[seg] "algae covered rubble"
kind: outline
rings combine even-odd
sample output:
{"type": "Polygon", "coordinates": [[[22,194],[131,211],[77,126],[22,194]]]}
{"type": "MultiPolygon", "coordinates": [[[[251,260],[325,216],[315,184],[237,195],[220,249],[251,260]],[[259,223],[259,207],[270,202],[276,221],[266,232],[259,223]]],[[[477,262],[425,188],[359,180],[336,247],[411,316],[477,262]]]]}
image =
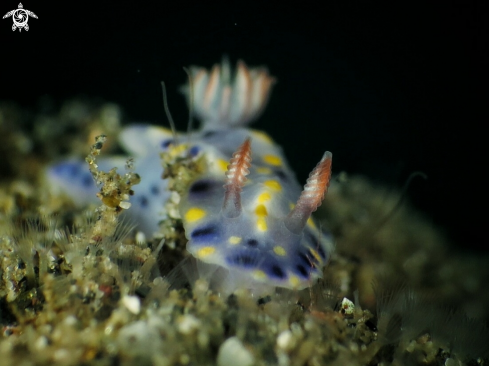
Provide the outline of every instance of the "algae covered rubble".
{"type": "MultiPolygon", "coordinates": [[[[488,259],[467,256],[449,249],[446,238],[407,204],[398,205],[401,198],[399,191],[373,184],[366,178],[340,174],[331,186],[319,215],[335,236],[336,250],[324,272],[324,280],[301,292],[281,291],[259,299],[243,289],[227,297],[211,292],[205,280],[173,287],[166,275],[186,256],[184,238],[176,214],[161,223],[161,234],[154,238],[145,237],[124,219],[123,212],[132,209],[126,200],[139,184],[138,167],[129,160],[126,171],[99,171],[97,157],[114,149],[122,118],[119,106],[74,99],[56,109],[26,112],[14,104],[0,103],[0,253],[0,322],[2,326],[0,341],[1,365],[151,365],[487,365],[489,354],[487,322],[489,297],[483,286],[489,279],[488,259]],[[87,167],[100,184],[99,205],[79,208],[67,197],[51,193],[42,178],[47,164],[68,154],[87,159],[87,167]]],[[[167,178],[198,167],[186,166],[184,161],[163,155],[167,178]]],[[[167,207],[170,213],[176,200],[167,207]]]]}

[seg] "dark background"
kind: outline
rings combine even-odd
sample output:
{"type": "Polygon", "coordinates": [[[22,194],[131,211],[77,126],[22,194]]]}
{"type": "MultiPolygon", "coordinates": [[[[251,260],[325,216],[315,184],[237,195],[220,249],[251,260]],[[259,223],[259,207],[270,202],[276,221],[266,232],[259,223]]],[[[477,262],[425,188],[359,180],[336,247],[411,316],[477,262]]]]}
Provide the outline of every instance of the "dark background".
{"type": "MultiPolygon", "coordinates": [[[[266,65],[278,80],[268,108],[255,127],[268,131],[282,146],[302,183],[325,149],[334,152],[334,170],[365,174],[380,183],[401,187],[413,171],[423,171],[429,180],[415,179],[408,190],[409,199],[433,222],[446,230],[454,242],[464,249],[488,250],[486,228],[488,224],[486,185],[487,164],[485,127],[488,122],[488,53],[489,15],[487,1],[409,2],[344,1],[312,3],[302,1],[262,2],[250,1],[206,2],[163,1],[157,2],[53,2],[24,0],[24,8],[33,11],[40,19],[29,19],[30,31],[11,32],[12,18],[0,20],[0,100],[10,100],[35,111],[42,97],[49,96],[57,103],[73,97],[82,96],[116,102],[123,107],[125,120],[167,124],[161,101],[160,80],[167,82],[171,110],[179,128],[185,129],[188,108],[175,90],[187,80],[181,66],[198,65],[209,67],[227,53],[233,63],[240,57],[250,65],[266,65]]],[[[17,1],[4,0],[0,6],[1,15],[17,7],[17,1]]]]}

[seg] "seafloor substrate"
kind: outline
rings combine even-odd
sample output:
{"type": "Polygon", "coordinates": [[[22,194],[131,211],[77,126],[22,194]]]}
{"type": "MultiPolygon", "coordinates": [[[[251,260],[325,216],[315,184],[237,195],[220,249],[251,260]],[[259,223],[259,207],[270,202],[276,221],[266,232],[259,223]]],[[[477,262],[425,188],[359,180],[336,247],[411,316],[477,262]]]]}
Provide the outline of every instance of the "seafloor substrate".
{"type": "MultiPolygon", "coordinates": [[[[52,194],[41,177],[48,162],[66,155],[87,156],[96,135],[109,135],[103,154],[113,149],[121,122],[120,109],[114,105],[75,100],[64,103],[58,108],[42,104],[38,112],[28,112],[11,103],[0,103],[0,322],[0,364],[5,365],[216,365],[465,365],[487,364],[489,355],[488,319],[489,297],[485,287],[489,279],[487,258],[472,256],[452,250],[443,234],[406,203],[398,204],[402,197],[397,190],[374,185],[365,178],[338,174],[318,215],[335,236],[336,250],[324,272],[324,279],[309,289],[298,292],[280,290],[270,296],[258,298],[243,289],[227,297],[211,292],[203,279],[174,289],[165,274],[187,256],[178,220],[163,223],[159,238],[147,238],[135,231],[121,216],[121,204],[132,186],[120,186],[124,172],[100,173],[101,180],[110,178],[115,193],[97,206],[80,208],[73,205],[69,197],[52,194]]],[[[100,151],[92,148],[91,155],[94,160],[100,151]]]]}

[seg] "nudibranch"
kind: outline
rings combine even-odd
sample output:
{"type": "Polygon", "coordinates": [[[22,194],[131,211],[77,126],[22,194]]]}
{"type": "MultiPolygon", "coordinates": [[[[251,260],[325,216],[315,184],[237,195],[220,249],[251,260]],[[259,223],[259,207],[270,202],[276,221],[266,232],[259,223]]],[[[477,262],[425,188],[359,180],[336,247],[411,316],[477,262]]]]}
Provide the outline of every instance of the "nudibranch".
{"type": "MultiPolygon", "coordinates": [[[[180,198],[179,209],[188,243],[186,248],[198,262],[211,267],[219,288],[231,291],[239,287],[256,288],[280,287],[299,290],[312,285],[315,280],[322,277],[322,270],[329,258],[333,247],[331,236],[318,228],[311,216],[321,203],[329,185],[331,175],[332,153],[326,152],[311,173],[302,190],[280,147],[265,133],[247,128],[249,124],[258,118],[266,104],[275,80],[265,68],[248,68],[243,61],[238,61],[234,76],[228,63],[224,61],[221,65],[215,65],[210,71],[199,67],[190,67],[191,87],[184,88],[184,92],[202,126],[200,130],[192,131],[190,137],[161,128],[147,125],[133,125],[125,128],[120,135],[120,143],[135,159],[135,166],[142,180],[131,200],[133,206],[127,212],[139,223],[139,229],[150,235],[158,229],[158,222],[166,217],[163,206],[170,196],[167,180],[161,179],[160,153],[184,149],[191,159],[204,159],[205,170],[191,181],[180,198]]],[[[82,162],[71,160],[51,167],[48,176],[53,185],[76,196],[82,202],[95,195],[97,189],[82,162]]],[[[109,167],[122,165],[122,158],[111,158],[102,163],[109,167]]]]}

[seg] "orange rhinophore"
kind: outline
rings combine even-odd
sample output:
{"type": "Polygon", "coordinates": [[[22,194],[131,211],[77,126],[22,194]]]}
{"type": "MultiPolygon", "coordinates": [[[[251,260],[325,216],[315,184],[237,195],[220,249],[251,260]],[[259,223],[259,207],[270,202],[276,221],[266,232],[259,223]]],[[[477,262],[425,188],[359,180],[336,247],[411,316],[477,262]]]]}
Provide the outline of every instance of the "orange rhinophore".
{"type": "Polygon", "coordinates": [[[224,201],[222,209],[224,215],[229,218],[237,217],[241,212],[241,200],[240,196],[242,188],[246,180],[246,175],[248,175],[251,164],[251,139],[247,138],[240,147],[236,150],[231,159],[226,172],[226,181],[224,185],[225,191],[224,201]]]}
{"type": "Polygon", "coordinates": [[[328,188],[331,176],[332,156],[332,152],[326,151],[321,160],[310,174],[305,186],[296,204],[285,220],[286,227],[293,233],[300,233],[305,226],[307,221],[311,215],[321,204],[325,194],[328,188]]]}

